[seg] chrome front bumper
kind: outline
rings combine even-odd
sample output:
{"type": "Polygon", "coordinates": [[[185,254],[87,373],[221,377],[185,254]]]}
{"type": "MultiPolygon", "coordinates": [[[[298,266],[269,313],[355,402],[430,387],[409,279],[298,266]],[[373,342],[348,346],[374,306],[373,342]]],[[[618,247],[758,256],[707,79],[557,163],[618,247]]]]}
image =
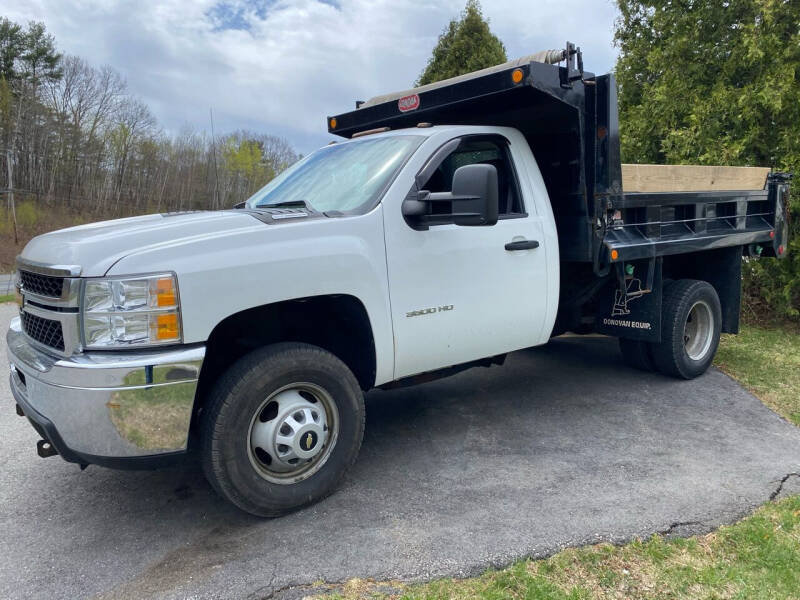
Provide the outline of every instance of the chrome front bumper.
{"type": "Polygon", "coordinates": [[[21,329],[20,318],[14,318],[7,334],[7,341],[11,371],[11,389],[16,401],[40,433],[44,432],[52,444],[65,459],[75,462],[106,464],[112,462],[104,459],[122,459],[155,456],[186,451],[197,385],[205,350],[203,345],[152,351],[85,353],[63,358],[44,353],[32,344],[21,329]]]}

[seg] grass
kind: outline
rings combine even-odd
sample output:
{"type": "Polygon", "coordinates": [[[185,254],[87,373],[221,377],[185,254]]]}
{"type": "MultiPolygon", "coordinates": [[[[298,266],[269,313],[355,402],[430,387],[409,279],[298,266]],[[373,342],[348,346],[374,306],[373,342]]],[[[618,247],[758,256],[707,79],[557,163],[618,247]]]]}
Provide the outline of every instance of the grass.
{"type": "MultiPolygon", "coordinates": [[[[749,517],[704,536],[670,539],[655,535],[647,540],[637,540],[623,546],[605,544],[566,550],[544,560],[522,560],[502,570],[490,570],[477,577],[465,579],[446,579],[411,585],[400,582],[374,582],[355,578],[340,586],[320,585],[309,593],[328,594],[334,590],[333,597],[348,600],[367,598],[394,598],[406,600],[527,599],[535,600],[712,599],[800,600],[800,497],[795,496],[766,504],[749,517]]],[[[724,336],[716,359],[717,366],[736,379],[774,410],[795,424],[800,425],[800,331],[795,327],[766,327],[744,326],[738,336],[724,336]]]]}
{"type": "Polygon", "coordinates": [[[767,405],[779,414],[796,425],[800,426],[800,333],[795,327],[789,326],[768,328],[745,325],[739,335],[724,335],[716,359],[716,365],[722,370],[738,381],[767,405]]]}
{"type": "Polygon", "coordinates": [[[765,505],[748,518],[710,534],[686,539],[665,539],[659,536],[621,546],[602,544],[584,548],[565,550],[547,559],[535,561],[520,561],[505,569],[488,571],[479,577],[468,579],[446,579],[424,584],[407,585],[400,583],[379,584],[361,580],[351,580],[332,596],[343,599],[388,597],[412,600],[511,599],[561,600],[682,599],[732,599],[773,600],[800,598],[800,498],[793,497],[765,505]],[[389,594],[379,591],[388,585],[394,588],[389,594]]]}
{"type": "Polygon", "coordinates": [[[394,582],[388,584],[395,588],[389,595],[375,591],[387,586],[356,579],[349,582],[332,597],[346,599],[380,597],[391,597],[412,600],[458,600],[467,598],[561,600],[609,600],[641,598],[664,599],[718,599],[729,598],[774,600],[800,598],[800,498],[794,497],[765,505],[748,518],[707,535],[685,539],[665,539],[659,536],[617,547],[607,544],[563,551],[547,559],[536,561],[520,561],[505,569],[488,571],[479,577],[468,579],[446,579],[426,584],[406,585],[394,582]]]}
{"type": "Polygon", "coordinates": [[[12,293],[11,295],[0,295],[0,303],[16,302],[15,301],[15,297],[12,293]]]}

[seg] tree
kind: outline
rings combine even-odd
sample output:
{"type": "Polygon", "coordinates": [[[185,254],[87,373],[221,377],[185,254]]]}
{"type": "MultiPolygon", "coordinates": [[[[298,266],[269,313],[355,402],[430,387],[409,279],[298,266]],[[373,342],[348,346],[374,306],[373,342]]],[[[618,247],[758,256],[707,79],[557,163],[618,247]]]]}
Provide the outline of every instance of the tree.
{"type": "MultiPolygon", "coordinates": [[[[619,89],[622,156],[628,162],[770,166],[778,170],[799,172],[800,160],[800,2],[788,0],[616,0],[620,13],[615,28],[615,43],[621,51],[615,68],[619,89]]],[[[793,228],[789,256],[785,260],[749,262],[746,266],[746,290],[752,303],[768,302],[780,315],[800,317],[800,184],[800,177],[793,183],[793,228]]]]}
{"type": "Polygon", "coordinates": [[[297,160],[297,156],[285,140],[272,136],[241,130],[217,140],[221,156],[219,189],[222,206],[229,205],[228,198],[242,199],[248,197],[297,160]]]}
{"type": "Polygon", "coordinates": [[[505,46],[490,30],[488,21],[483,17],[479,0],[468,0],[464,10],[458,19],[452,19],[440,36],[426,67],[414,85],[420,86],[507,62],[505,46]]]}
{"type": "Polygon", "coordinates": [[[55,228],[97,218],[133,215],[145,212],[218,208],[232,205],[246,198],[298,158],[286,140],[258,132],[241,131],[216,139],[188,128],[176,135],[166,135],[159,127],[148,106],[131,94],[119,73],[109,66],[96,67],[80,57],[60,55],[54,40],[41,23],[30,23],[26,28],[0,17],[0,192],[16,191],[0,195],[0,270],[10,269],[23,244],[33,235],[55,228]],[[16,223],[15,215],[19,216],[20,241],[9,237],[9,224],[16,223]],[[223,150],[221,170],[214,169],[220,146],[223,150]]]}
{"type": "Polygon", "coordinates": [[[30,81],[35,89],[42,82],[54,81],[61,78],[61,55],[56,50],[53,36],[47,33],[43,23],[31,22],[24,36],[24,51],[20,57],[26,79],[30,81]]]}
{"type": "Polygon", "coordinates": [[[13,81],[18,77],[17,62],[24,49],[25,35],[21,26],[5,18],[0,18],[0,78],[4,79],[9,82],[13,81]]]}

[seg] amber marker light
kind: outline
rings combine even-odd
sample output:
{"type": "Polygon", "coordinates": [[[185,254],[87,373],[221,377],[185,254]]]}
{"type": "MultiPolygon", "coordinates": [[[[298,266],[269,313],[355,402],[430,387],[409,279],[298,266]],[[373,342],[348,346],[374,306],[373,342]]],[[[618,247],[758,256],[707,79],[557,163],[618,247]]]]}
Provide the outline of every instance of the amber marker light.
{"type": "Polygon", "coordinates": [[[618,251],[615,249],[611,251],[611,259],[615,261],[618,259],[619,255],[618,251]]]}
{"type": "Polygon", "coordinates": [[[176,313],[169,313],[165,314],[159,314],[156,318],[156,339],[161,341],[170,340],[176,340],[180,338],[180,333],[179,329],[178,316],[176,313]]]}
{"type": "Polygon", "coordinates": [[[335,129],[337,125],[337,119],[334,117],[330,119],[329,122],[330,129],[335,129]]]}
{"type": "Polygon", "coordinates": [[[155,285],[156,307],[171,307],[177,305],[177,292],[175,286],[175,282],[173,277],[164,277],[156,280],[155,285]]]}
{"type": "Polygon", "coordinates": [[[511,76],[513,83],[517,84],[522,82],[524,74],[523,73],[522,69],[517,68],[513,70],[511,76]]]}

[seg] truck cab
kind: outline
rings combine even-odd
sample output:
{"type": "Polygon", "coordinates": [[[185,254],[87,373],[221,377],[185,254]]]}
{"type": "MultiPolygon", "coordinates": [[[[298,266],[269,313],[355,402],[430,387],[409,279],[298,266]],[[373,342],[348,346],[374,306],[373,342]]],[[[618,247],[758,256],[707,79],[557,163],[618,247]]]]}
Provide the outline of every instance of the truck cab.
{"type": "MultiPolygon", "coordinates": [[[[559,280],[558,240],[552,210],[541,174],[524,137],[515,128],[472,126],[438,126],[401,130],[406,134],[423,132],[425,139],[382,201],[382,211],[388,283],[394,342],[394,380],[509,352],[547,342],[556,316],[559,280]],[[476,203],[493,204],[492,216],[481,215],[473,226],[457,224],[474,208],[476,203]],[[491,173],[490,186],[496,189],[497,198],[488,199],[480,181],[464,181],[475,170],[491,173]],[[415,214],[409,204],[429,204],[433,213],[415,214]],[[420,189],[427,194],[425,203],[414,198],[420,189]]],[[[374,134],[376,142],[391,133],[374,134]]]]}
{"type": "Polygon", "coordinates": [[[761,169],[735,168],[719,178],[727,189],[702,189],[703,169],[690,190],[652,188],[663,179],[620,164],[614,77],[584,74],[577,48],[547,52],[422,88],[378,97],[328,119],[328,130],[341,138],[300,160],[243,203],[230,210],[141,216],[60,230],[32,239],[17,260],[20,313],[7,334],[13,393],[18,410],[41,434],[39,456],[59,455],[72,463],[120,468],[153,468],[184,460],[199,460],[214,489],[241,509],[260,516],[276,516],[329,495],[356,458],[363,437],[365,391],[418,383],[476,366],[500,365],[508,352],[542,344],[563,331],[619,336],[622,353],[632,366],[682,378],[698,377],[711,365],[721,331],[737,331],[741,256],[783,256],[787,237],[788,177],[761,169]]]}

